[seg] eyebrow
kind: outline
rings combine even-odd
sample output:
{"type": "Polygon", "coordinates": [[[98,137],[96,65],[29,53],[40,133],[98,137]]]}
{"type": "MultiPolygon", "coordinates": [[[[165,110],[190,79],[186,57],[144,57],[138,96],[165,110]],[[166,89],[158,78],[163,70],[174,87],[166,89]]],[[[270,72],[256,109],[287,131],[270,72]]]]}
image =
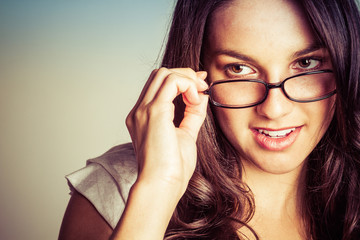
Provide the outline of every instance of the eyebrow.
{"type": "Polygon", "coordinates": [[[318,50],[326,48],[324,46],[318,43],[314,43],[316,44],[313,44],[306,48],[295,52],[292,56],[293,58],[297,58],[304,55],[314,52],[318,50]]]}
{"type": "MultiPolygon", "coordinates": [[[[223,50],[219,50],[214,53],[214,56],[225,55],[236,58],[240,60],[252,62],[256,62],[254,59],[248,56],[232,50],[224,49],[223,50]]],[[[296,52],[292,54],[292,58],[297,58],[299,57],[321,49],[322,49],[326,48],[322,45],[318,43],[314,43],[304,49],[297,51],[296,52]]]]}
{"type": "Polygon", "coordinates": [[[245,61],[255,62],[256,61],[252,58],[248,56],[232,50],[223,49],[225,50],[219,50],[214,53],[214,56],[225,55],[239,59],[245,61]]]}

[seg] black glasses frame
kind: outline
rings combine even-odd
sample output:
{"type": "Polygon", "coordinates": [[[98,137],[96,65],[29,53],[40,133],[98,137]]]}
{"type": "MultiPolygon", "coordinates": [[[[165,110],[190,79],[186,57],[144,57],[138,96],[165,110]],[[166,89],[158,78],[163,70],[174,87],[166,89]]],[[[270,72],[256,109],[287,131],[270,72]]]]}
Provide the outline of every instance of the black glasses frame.
{"type": "Polygon", "coordinates": [[[267,83],[261,80],[255,79],[242,79],[228,80],[224,80],[218,81],[211,83],[208,89],[204,91],[204,94],[206,94],[210,96],[210,102],[215,106],[224,108],[237,109],[252,107],[258,105],[262,104],[267,98],[270,89],[279,88],[281,88],[282,91],[287,98],[292,101],[296,102],[305,103],[319,101],[328,98],[332,96],[336,93],[336,89],[333,91],[319,98],[308,100],[301,100],[295,99],[291,97],[286,93],[284,85],[286,81],[287,81],[294,78],[306,75],[318,74],[321,73],[330,73],[334,71],[327,69],[325,70],[320,70],[302,73],[287,78],[280,82],[272,84],[267,83]],[[221,104],[217,102],[212,99],[211,91],[214,86],[218,84],[225,83],[227,82],[255,82],[263,84],[265,86],[266,90],[265,94],[262,100],[256,103],[244,106],[232,106],[221,104]]]}

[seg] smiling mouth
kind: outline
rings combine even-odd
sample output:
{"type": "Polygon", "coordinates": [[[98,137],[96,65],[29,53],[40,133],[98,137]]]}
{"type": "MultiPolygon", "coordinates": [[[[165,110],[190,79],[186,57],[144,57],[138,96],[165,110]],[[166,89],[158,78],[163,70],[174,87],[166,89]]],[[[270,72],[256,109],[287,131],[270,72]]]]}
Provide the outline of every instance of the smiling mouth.
{"type": "Polygon", "coordinates": [[[298,127],[288,128],[289,129],[276,130],[262,129],[260,128],[256,129],[252,129],[252,131],[254,135],[254,140],[263,148],[267,150],[274,151],[280,151],[284,150],[292,145],[296,140],[302,129],[302,125],[298,127]]]}
{"type": "Polygon", "coordinates": [[[275,138],[282,138],[286,137],[294,131],[297,129],[295,128],[289,128],[291,129],[287,129],[274,131],[262,129],[256,129],[259,133],[266,136],[266,137],[275,138]]]}

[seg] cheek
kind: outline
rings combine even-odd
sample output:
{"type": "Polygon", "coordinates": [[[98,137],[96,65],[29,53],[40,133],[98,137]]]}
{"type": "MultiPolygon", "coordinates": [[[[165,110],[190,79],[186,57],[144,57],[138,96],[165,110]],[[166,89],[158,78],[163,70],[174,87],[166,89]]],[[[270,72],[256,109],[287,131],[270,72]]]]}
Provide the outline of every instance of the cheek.
{"type": "Polygon", "coordinates": [[[251,109],[232,109],[218,108],[214,111],[217,122],[219,125],[222,131],[228,140],[233,144],[237,145],[236,143],[240,141],[238,140],[245,139],[242,136],[246,134],[249,124],[249,123],[248,119],[251,118],[251,113],[248,111],[251,109]]]}
{"type": "Polygon", "coordinates": [[[335,110],[335,103],[334,99],[330,98],[330,99],[323,100],[315,103],[314,107],[308,109],[307,114],[308,119],[309,119],[307,131],[308,142],[309,146],[313,149],[319,142],[324,135],[328,128],[333,118],[335,110]]]}
{"type": "Polygon", "coordinates": [[[229,116],[228,112],[224,110],[226,109],[217,108],[215,107],[214,111],[213,111],[217,122],[223,132],[225,133],[226,129],[225,125],[226,126],[228,126],[231,122],[231,115],[229,116]]]}
{"type": "Polygon", "coordinates": [[[322,103],[321,104],[317,110],[313,113],[316,117],[318,124],[319,122],[323,133],[326,131],[332,120],[334,116],[335,108],[335,97],[332,97],[332,98],[321,101],[318,103],[322,103]]]}

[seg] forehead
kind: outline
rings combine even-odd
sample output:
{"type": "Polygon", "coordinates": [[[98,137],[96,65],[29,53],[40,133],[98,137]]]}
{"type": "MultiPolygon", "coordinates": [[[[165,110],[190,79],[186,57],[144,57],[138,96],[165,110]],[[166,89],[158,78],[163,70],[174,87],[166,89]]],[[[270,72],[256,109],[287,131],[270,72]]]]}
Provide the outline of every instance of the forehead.
{"type": "Polygon", "coordinates": [[[210,46],[214,48],[244,50],[248,51],[250,50],[260,53],[266,48],[266,51],[290,51],[296,48],[302,48],[314,44],[314,35],[306,16],[301,6],[294,1],[286,0],[234,0],[218,9],[212,15],[209,26],[208,38],[210,46]]]}

